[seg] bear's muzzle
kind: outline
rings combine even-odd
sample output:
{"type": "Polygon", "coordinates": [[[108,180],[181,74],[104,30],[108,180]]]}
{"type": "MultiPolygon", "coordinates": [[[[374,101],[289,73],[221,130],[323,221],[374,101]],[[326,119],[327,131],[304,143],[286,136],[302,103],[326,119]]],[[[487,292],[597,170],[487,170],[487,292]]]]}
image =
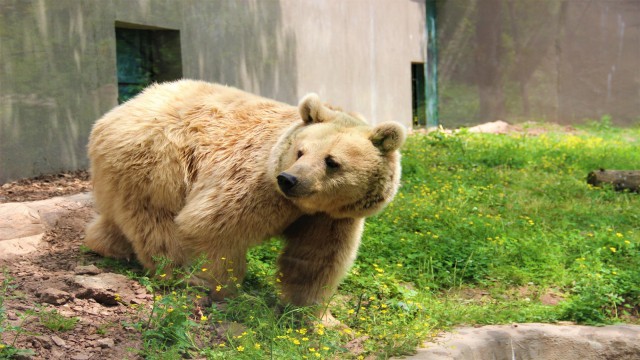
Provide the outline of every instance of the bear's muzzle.
{"type": "Polygon", "coordinates": [[[286,196],[295,196],[292,191],[294,187],[298,184],[298,180],[296,176],[290,174],[285,172],[281,172],[277,177],[277,182],[280,189],[286,196]]]}

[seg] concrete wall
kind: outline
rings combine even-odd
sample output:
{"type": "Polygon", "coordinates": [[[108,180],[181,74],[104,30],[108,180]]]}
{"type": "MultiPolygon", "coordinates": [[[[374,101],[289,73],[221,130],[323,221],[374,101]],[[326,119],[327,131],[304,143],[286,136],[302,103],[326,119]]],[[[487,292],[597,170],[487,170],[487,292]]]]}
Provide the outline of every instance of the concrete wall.
{"type": "Polygon", "coordinates": [[[68,0],[0,0],[0,183],[16,178],[87,167],[86,142],[93,122],[117,103],[115,21],[180,30],[181,36],[183,77],[220,82],[293,104],[307,92],[318,92],[322,98],[346,109],[364,114],[373,123],[392,120],[411,125],[411,62],[424,62],[424,0],[244,0],[112,0],[90,1],[68,0]]]}

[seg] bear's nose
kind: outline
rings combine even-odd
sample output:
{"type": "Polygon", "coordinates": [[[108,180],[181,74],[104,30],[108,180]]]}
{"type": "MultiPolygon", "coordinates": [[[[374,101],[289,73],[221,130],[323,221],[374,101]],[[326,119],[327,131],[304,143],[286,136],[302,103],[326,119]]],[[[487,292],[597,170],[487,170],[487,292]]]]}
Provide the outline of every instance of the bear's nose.
{"type": "Polygon", "coordinates": [[[298,183],[298,179],[294,176],[285,172],[283,172],[277,176],[277,181],[279,186],[282,191],[286,194],[298,183]]]}

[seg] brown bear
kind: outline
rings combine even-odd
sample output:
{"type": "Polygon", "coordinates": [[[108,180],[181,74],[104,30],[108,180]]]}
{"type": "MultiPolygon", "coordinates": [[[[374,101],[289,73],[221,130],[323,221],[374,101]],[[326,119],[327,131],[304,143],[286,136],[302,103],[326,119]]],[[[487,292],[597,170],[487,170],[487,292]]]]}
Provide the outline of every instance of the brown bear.
{"type": "Polygon", "coordinates": [[[217,300],[232,294],[234,280],[243,281],[248,248],[274,236],[281,236],[286,242],[278,261],[283,300],[296,305],[320,304],[328,300],[355,259],[365,218],[379,211],[392,200],[398,188],[400,175],[400,155],[398,150],[405,140],[405,129],[394,121],[371,127],[359,115],[346,113],[322,104],[315,94],[306,95],[297,107],[253,95],[231,87],[199,81],[182,80],[151,86],[134,98],[110,111],[94,124],[88,146],[97,216],[86,230],[86,246],[104,256],[129,259],[135,256],[147,269],[154,269],[154,257],[166,257],[176,266],[187,266],[204,254],[206,272],[197,272],[198,281],[212,289],[212,297],[217,300]]]}

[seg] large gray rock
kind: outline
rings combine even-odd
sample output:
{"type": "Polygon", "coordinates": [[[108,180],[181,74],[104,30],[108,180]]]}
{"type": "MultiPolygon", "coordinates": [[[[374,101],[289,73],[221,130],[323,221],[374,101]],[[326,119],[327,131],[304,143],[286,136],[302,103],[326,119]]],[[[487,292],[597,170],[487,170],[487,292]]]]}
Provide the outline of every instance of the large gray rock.
{"type": "Polygon", "coordinates": [[[485,326],[477,328],[460,328],[444,334],[432,341],[425,343],[418,353],[404,359],[425,360],[535,360],[539,359],[550,360],[636,360],[640,359],[640,326],[632,325],[620,325],[597,327],[571,325],[531,324],[524,324],[485,326]]]}

